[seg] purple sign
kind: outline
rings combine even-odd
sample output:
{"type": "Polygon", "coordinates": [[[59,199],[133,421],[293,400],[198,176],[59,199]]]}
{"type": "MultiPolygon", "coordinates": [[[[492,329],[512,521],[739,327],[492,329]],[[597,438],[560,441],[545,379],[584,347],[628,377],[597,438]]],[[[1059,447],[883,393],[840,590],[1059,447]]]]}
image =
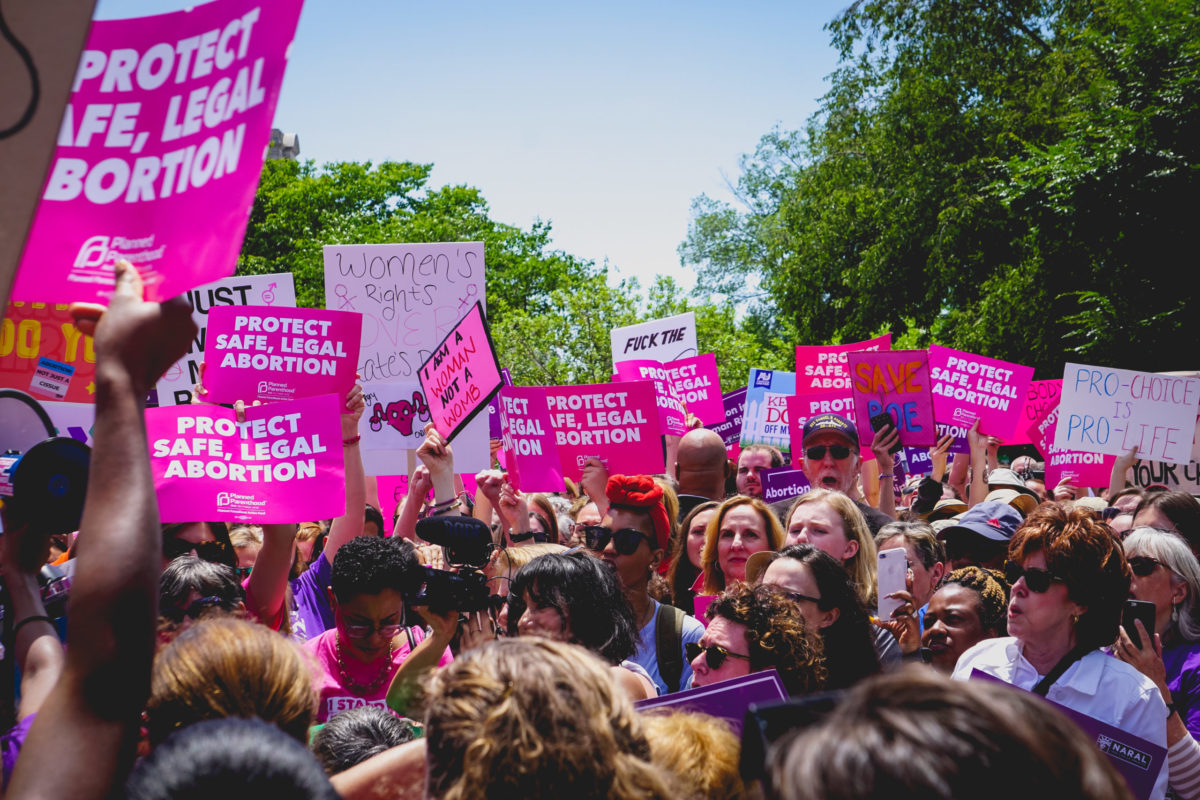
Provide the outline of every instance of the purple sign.
{"type": "Polygon", "coordinates": [[[747,392],[748,388],[744,387],[722,395],[725,417],[725,422],[705,426],[721,435],[727,449],[737,446],[740,440],[741,430],[747,392]]]}
{"type": "Polygon", "coordinates": [[[778,702],[787,699],[788,695],[776,670],[769,669],[702,687],[637,702],[634,707],[640,712],[661,708],[699,712],[727,721],[737,734],[741,733],[746,712],[750,705],[778,702]]]}
{"type": "Polygon", "coordinates": [[[811,485],[801,469],[785,466],[776,468],[764,469],[760,471],[763,484],[763,502],[770,503],[792,499],[806,493],[811,489],[811,485]]]}

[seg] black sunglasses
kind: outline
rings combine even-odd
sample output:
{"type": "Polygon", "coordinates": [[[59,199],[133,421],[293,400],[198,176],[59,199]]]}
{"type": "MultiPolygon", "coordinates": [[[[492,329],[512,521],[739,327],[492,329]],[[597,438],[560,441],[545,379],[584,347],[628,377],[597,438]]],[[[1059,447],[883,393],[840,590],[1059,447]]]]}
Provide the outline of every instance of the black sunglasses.
{"type": "Polygon", "coordinates": [[[806,449],[805,454],[807,458],[814,461],[818,461],[823,459],[828,451],[835,460],[843,460],[849,457],[851,452],[849,447],[841,445],[823,446],[814,446],[806,449]]]}
{"type": "Polygon", "coordinates": [[[1145,577],[1151,575],[1162,562],[1154,558],[1143,556],[1135,556],[1127,559],[1133,573],[1139,577],[1145,577]]]}
{"type": "Polygon", "coordinates": [[[163,541],[163,552],[168,561],[194,551],[201,560],[210,562],[229,565],[229,557],[226,544],[221,541],[190,542],[182,539],[174,538],[163,541]]]}
{"type": "Polygon", "coordinates": [[[716,670],[720,668],[728,657],[732,657],[747,660],[751,658],[747,655],[733,653],[721,647],[714,645],[703,647],[697,642],[688,642],[685,647],[689,662],[693,661],[703,652],[706,658],[706,663],[709,669],[716,670]]]}
{"type": "Polygon", "coordinates": [[[1052,582],[1064,582],[1062,578],[1048,570],[1037,568],[1027,568],[1011,561],[1006,563],[1005,572],[1005,577],[1010,586],[1015,585],[1018,580],[1024,577],[1027,588],[1031,591],[1040,594],[1048,591],[1052,582]]]}
{"type": "Polygon", "coordinates": [[[654,544],[647,535],[633,528],[625,528],[614,531],[606,527],[600,526],[585,526],[583,530],[584,538],[587,548],[595,552],[602,552],[611,540],[617,553],[623,555],[631,555],[637,551],[643,539],[654,549],[654,544]]]}
{"type": "Polygon", "coordinates": [[[227,611],[233,608],[232,602],[217,596],[207,596],[195,600],[184,609],[178,608],[168,608],[161,611],[162,616],[178,624],[185,618],[196,619],[211,608],[220,608],[227,611]]]}
{"type": "Polygon", "coordinates": [[[523,532],[510,531],[508,535],[509,541],[515,544],[521,543],[532,539],[537,543],[544,543],[548,541],[545,533],[531,530],[523,532]]]}
{"type": "Polygon", "coordinates": [[[797,602],[809,601],[819,605],[820,603],[820,599],[796,592],[785,592],[785,595],[791,599],[797,602]]]}

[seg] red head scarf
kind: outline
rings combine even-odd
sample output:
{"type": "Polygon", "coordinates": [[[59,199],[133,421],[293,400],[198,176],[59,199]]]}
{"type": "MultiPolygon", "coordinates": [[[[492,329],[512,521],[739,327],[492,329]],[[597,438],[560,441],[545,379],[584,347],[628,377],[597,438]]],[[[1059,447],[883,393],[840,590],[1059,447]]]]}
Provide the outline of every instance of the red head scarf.
{"type": "Polygon", "coordinates": [[[649,514],[657,542],[657,548],[665,550],[668,546],[670,533],[670,524],[663,498],[663,490],[651,477],[644,475],[614,475],[609,478],[606,488],[606,495],[611,505],[615,507],[649,514]]]}

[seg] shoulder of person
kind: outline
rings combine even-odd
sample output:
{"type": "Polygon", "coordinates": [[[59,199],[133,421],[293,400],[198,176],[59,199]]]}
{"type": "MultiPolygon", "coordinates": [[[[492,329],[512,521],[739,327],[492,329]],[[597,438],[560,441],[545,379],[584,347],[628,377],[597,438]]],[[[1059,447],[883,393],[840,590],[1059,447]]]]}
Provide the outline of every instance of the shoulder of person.
{"type": "Polygon", "coordinates": [[[1013,653],[1008,649],[1017,641],[1012,637],[999,637],[982,640],[965,651],[960,657],[952,674],[952,678],[959,680],[968,680],[971,676],[971,672],[977,668],[990,674],[989,668],[1008,664],[1013,661],[1013,653]]]}

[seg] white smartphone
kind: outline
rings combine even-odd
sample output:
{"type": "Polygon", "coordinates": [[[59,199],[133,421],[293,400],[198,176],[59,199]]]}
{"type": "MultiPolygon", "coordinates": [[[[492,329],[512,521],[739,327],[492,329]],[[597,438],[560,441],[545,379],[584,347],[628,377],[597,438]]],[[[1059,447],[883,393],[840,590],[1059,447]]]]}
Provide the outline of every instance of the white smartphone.
{"type": "Polygon", "coordinates": [[[877,616],[881,619],[890,619],[893,612],[903,604],[902,600],[886,597],[892,593],[906,590],[907,564],[907,554],[903,547],[879,551],[877,569],[878,603],[877,616]]]}

